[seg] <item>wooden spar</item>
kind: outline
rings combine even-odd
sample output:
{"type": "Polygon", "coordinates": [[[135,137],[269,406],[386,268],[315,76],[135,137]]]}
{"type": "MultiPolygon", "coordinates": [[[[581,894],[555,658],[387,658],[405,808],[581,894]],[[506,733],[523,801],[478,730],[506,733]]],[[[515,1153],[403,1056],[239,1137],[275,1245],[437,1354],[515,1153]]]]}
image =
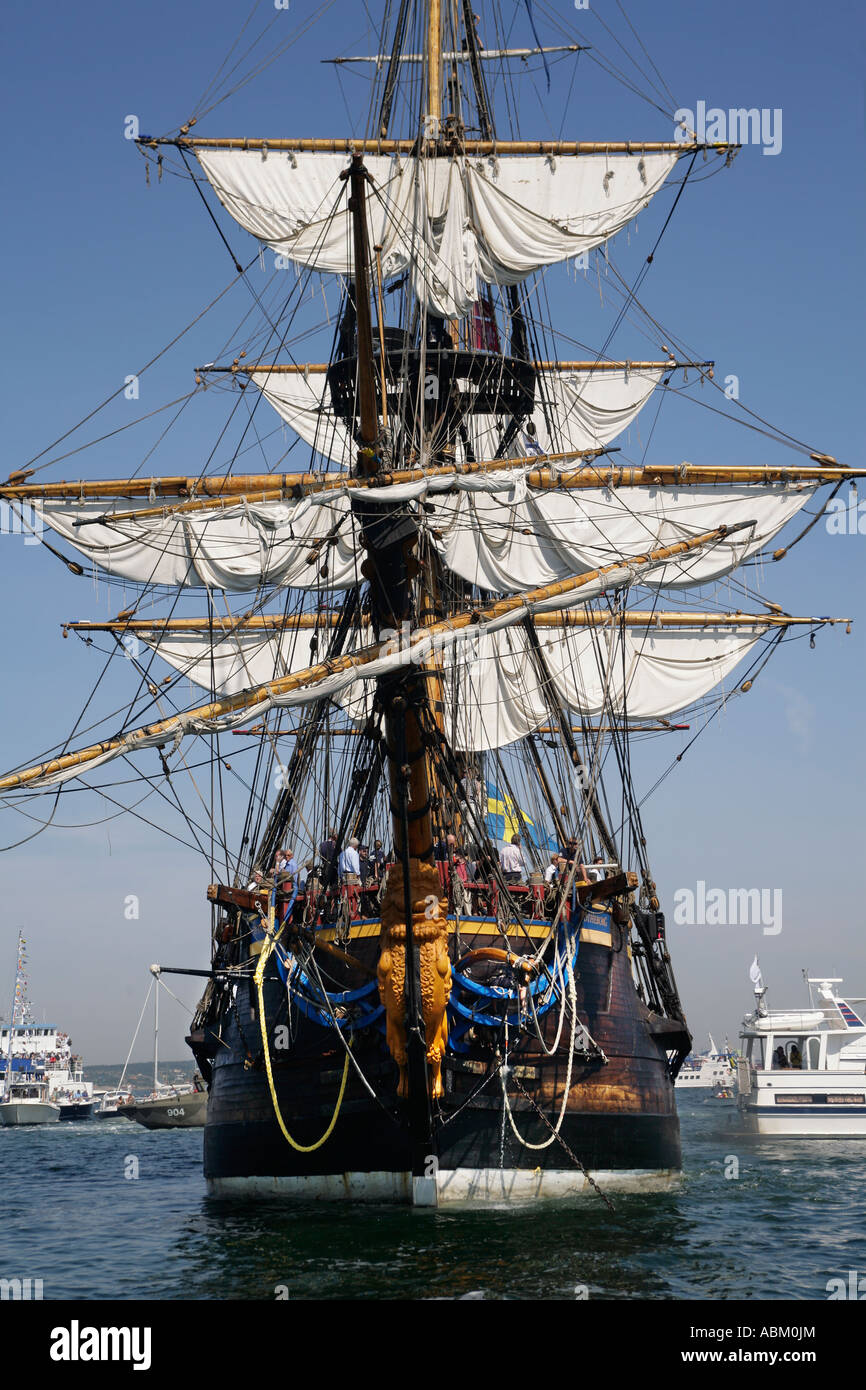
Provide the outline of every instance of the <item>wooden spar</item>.
{"type": "MultiPolygon", "coordinates": [[[[140,146],[154,149],[166,145],[184,149],[231,149],[247,151],[336,153],[405,154],[417,154],[417,141],[413,139],[319,138],[225,138],[180,136],[172,138],[143,135],[135,142],[140,146]]],[[[641,155],[649,153],[667,153],[686,154],[704,150],[733,151],[742,148],[740,143],[685,141],[639,141],[483,140],[468,139],[460,142],[459,151],[468,155],[503,155],[532,154],[564,156],[602,154],[641,155]]]]}
{"type": "MultiPolygon", "coordinates": [[[[530,360],[530,364],[537,370],[552,371],[584,371],[588,372],[622,370],[637,371],[688,369],[709,370],[715,366],[715,360],[698,361],[656,360],[530,360]]],[[[227,367],[201,366],[194,369],[197,374],[227,374],[231,375],[260,373],[294,375],[326,374],[330,367],[328,363],[295,364],[291,363],[248,363],[238,361],[227,367]]]]}
{"type": "MultiPolygon", "coordinates": [[[[0,501],[82,501],[149,496],[152,489],[158,497],[193,497],[191,501],[169,508],[174,513],[236,504],[242,498],[249,502],[292,499],[311,493],[389,486],[429,478],[469,476],[527,467],[527,486],[539,489],[585,490],[645,486],[759,483],[832,483],[866,477],[866,470],[843,466],[723,466],[683,464],[656,464],[649,466],[584,467],[566,472],[553,472],[543,465],[582,458],[592,460],[615,451],[601,448],[540,455],[531,461],[524,455],[506,459],[398,470],[378,475],[374,480],[353,477],[341,472],[282,474],[189,476],[9,485],[0,483],[0,501]]],[[[124,513],[107,513],[111,521],[163,515],[167,508],[154,506],[124,513]]]]}
{"type": "MultiPolygon", "coordinates": [[[[242,497],[251,500],[287,495],[299,497],[308,492],[387,486],[393,483],[419,480],[425,477],[450,473],[471,474],[487,471],[495,471],[526,464],[526,457],[476,462],[443,467],[410,468],[377,475],[375,483],[336,470],[319,473],[269,474],[231,474],[203,476],[181,475],[147,478],[79,481],[38,484],[0,484],[0,498],[11,500],[89,500],[101,498],[147,496],[190,497],[195,505],[199,499],[230,499],[232,504],[242,497]]],[[[597,457],[607,450],[596,448],[543,455],[543,460],[560,461],[597,457]]]]}
{"type": "MultiPolygon", "coordinates": [[[[618,725],[580,724],[571,725],[571,732],[582,734],[609,733],[621,733],[674,732],[690,730],[691,724],[663,722],[636,724],[625,719],[618,725]]],[[[352,738],[364,736],[364,729],[349,727],[329,729],[329,738],[343,737],[352,738]]],[[[254,725],[247,729],[232,730],[233,736],[244,737],[259,736],[268,732],[265,725],[254,725]]],[[[562,732],[559,725],[542,725],[533,729],[528,737],[536,735],[554,735],[562,732]]],[[[291,728],[284,728],[273,733],[273,737],[279,739],[296,737],[298,730],[291,728]]]]}
{"type": "MultiPolygon", "coordinates": [[[[711,613],[626,611],[613,617],[607,612],[585,610],[577,613],[567,612],[534,615],[534,623],[537,628],[549,629],[598,627],[673,628],[694,628],[767,626],[772,627],[834,625],[853,621],[845,617],[825,617],[795,616],[777,613],[711,613]]],[[[195,632],[213,632],[216,639],[233,636],[239,632],[305,630],[338,625],[339,613],[329,612],[324,614],[272,615],[251,615],[231,621],[205,617],[165,619],[117,619],[105,622],[75,621],[62,624],[63,631],[140,633],[195,632]]]]}
{"type": "MultiPolygon", "coordinates": [[[[352,654],[342,655],[231,696],[227,696],[140,728],[121,738],[113,738],[0,778],[0,790],[9,791],[36,782],[41,778],[86,765],[111,752],[132,751],[144,739],[165,736],[166,742],[184,728],[184,724],[191,720],[211,721],[309,686],[314,686],[339,673],[361,669],[394,649],[391,643],[378,643],[352,654]]],[[[522,615],[530,605],[574,593],[596,580],[625,568],[636,577],[638,568],[649,569],[751,526],[753,522],[742,522],[730,527],[722,525],[698,536],[628,560],[620,559],[606,566],[516,595],[440,621],[409,635],[408,650],[422,640],[433,639],[511,614],[522,615]]]]}
{"type": "MultiPolygon", "coordinates": [[[[477,57],[486,61],[497,61],[507,58],[525,58],[552,53],[574,53],[582,51],[589,51],[589,46],[574,44],[529,48],[493,49],[477,49],[477,57]]],[[[355,63],[372,63],[380,66],[389,55],[355,55],[321,60],[322,63],[336,66],[355,63]]],[[[471,62],[471,55],[469,49],[458,51],[444,51],[441,55],[442,61],[453,62],[471,62]]],[[[427,61],[427,53],[399,54],[396,61],[400,63],[421,65],[427,61]]]]}

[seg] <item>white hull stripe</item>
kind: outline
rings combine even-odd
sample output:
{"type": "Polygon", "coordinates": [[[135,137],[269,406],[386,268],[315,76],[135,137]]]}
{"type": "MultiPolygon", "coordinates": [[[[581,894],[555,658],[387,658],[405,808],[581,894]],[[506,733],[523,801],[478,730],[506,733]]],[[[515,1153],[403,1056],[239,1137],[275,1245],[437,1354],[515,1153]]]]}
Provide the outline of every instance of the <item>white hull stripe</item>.
{"type": "MultiPolygon", "coordinates": [[[[596,1195],[583,1174],[575,1170],[456,1169],[439,1171],[435,1179],[413,1179],[410,1173],[377,1172],[285,1177],[262,1176],[209,1178],[208,1188],[211,1195],[286,1198],[298,1200],[392,1202],[409,1205],[435,1206],[452,1203],[483,1204],[518,1203],[596,1195]]],[[[593,1179],[604,1192],[665,1192],[679,1185],[683,1176],[677,1169],[656,1170],[600,1170],[592,1172],[593,1179]]]]}

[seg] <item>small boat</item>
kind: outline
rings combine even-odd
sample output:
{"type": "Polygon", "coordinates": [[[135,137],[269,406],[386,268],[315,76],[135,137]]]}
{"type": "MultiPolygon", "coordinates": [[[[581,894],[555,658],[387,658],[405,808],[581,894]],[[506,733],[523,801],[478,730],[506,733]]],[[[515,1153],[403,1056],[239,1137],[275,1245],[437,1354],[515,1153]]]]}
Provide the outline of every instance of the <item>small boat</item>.
{"type": "Polygon", "coordinates": [[[108,1119],[123,1118],[127,1116],[135,1102],[132,1092],[119,1089],[102,1092],[96,1101],[94,1115],[98,1119],[108,1119]]]}
{"type": "Polygon", "coordinates": [[[196,1072],[191,1085],[170,1086],[160,1082],[158,1076],[159,986],[160,966],[152,965],[151,970],[153,978],[150,986],[154,994],[154,1071],[153,1091],[150,1096],[126,1106],[123,1113],[129,1118],[149,1129],[203,1127],[205,1123],[208,1097],[201,1076],[196,1072]]]}
{"type": "Polygon", "coordinates": [[[94,1113],[95,1103],[92,1099],[61,1095],[52,1096],[53,1102],[57,1104],[60,1112],[59,1119],[66,1121],[80,1121],[92,1118],[94,1113]]]}
{"type": "Polygon", "coordinates": [[[738,1107],[748,1128],[760,1135],[799,1137],[866,1137],[866,999],[840,996],[841,978],[805,977],[810,991],[810,1008],[802,1011],[768,1011],[764,998],[766,991],[756,957],[751,973],[757,1008],[744,1019],[741,1034],[744,1054],[737,1067],[738,1107]]]}
{"type": "Polygon", "coordinates": [[[124,1111],[127,1117],[149,1129],[203,1127],[206,1119],[207,1101],[207,1092],[201,1084],[200,1078],[196,1078],[198,1089],[195,1084],[191,1089],[161,1088],[164,1093],[155,1095],[127,1106],[124,1111]]]}
{"type": "Polygon", "coordinates": [[[11,1080],[13,1089],[28,1076],[35,1076],[46,1085],[46,1099],[60,1114],[50,1117],[66,1120],[83,1120],[91,1117],[94,1105],[93,1084],[84,1079],[81,1057],[73,1053],[71,1039],[67,1033],[52,1025],[36,1023],[28,996],[26,970],[26,940],[19,930],[15,984],[10,1025],[0,1029],[0,1067],[5,1089],[7,1077],[11,1080]]]}
{"type": "Polygon", "coordinates": [[[52,1123],[60,1120],[60,1107],[50,1102],[48,1095],[48,1083],[35,1072],[22,1075],[7,1087],[0,1105],[0,1124],[11,1126],[52,1123]]]}
{"type": "Polygon", "coordinates": [[[722,1051],[718,1050],[711,1035],[709,1035],[710,1048],[707,1053],[691,1056],[686,1059],[675,1081],[675,1091],[691,1089],[712,1090],[719,1087],[730,1087],[733,1083],[736,1064],[736,1058],[728,1046],[722,1051]]]}

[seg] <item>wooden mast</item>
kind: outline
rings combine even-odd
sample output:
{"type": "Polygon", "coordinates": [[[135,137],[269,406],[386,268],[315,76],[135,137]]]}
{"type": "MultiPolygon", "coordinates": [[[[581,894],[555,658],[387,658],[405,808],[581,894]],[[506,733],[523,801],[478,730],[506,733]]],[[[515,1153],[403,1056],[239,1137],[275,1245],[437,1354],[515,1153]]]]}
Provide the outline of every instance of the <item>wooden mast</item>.
{"type": "MultiPolygon", "coordinates": [[[[415,941],[416,900],[420,893],[422,913],[432,885],[422,871],[436,875],[430,864],[433,851],[427,752],[419,720],[425,691],[415,668],[379,678],[376,693],[384,708],[384,729],[394,844],[400,872],[392,871],[381,908],[382,934],[378,972],[380,995],[386,1008],[386,1042],[401,1071],[400,1094],[406,1098],[412,1182],[423,1179],[433,1148],[433,1129],[428,1065],[428,1030],[422,1003],[422,950],[415,941]]],[[[367,556],[362,570],[370,584],[371,621],[378,640],[388,630],[402,633],[411,616],[411,579],[418,566],[410,557],[418,538],[415,522],[408,528],[401,508],[370,506],[366,498],[355,496],[352,501],[367,556]]],[[[382,439],[376,406],[370,295],[370,262],[365,203],[366,174],[361,156],[354,155],[350,169],[350,205],[353,220],[360,448],[357,473],[374,480],[382,467],[382,439]]]]}
{"type": "Polygon", "coordinates": [[[359,458],[359,473],[366,476],[378,470],[369,466],[368,454],[378,438],[379,428],[372,366],[373,362],[373,345],[369,274],[370,259],[365,208],[365,183],[368,178],[361,155],[354,155],[347,175],[350,185],[349,208],[352,214],[355,255],[354,278],[358,368],[358,403],[360,415],[360,439],[367,449],[362,449],[359,458]]]}
{"type": "Polygon", "coordinates": [[[425,134],[434,141],[439,137],[441,117],[441,27],[442,21],[441,0],[428,0],[428,20],[426,64],[427,70],[427,112],[428,122],[425,134]]]}

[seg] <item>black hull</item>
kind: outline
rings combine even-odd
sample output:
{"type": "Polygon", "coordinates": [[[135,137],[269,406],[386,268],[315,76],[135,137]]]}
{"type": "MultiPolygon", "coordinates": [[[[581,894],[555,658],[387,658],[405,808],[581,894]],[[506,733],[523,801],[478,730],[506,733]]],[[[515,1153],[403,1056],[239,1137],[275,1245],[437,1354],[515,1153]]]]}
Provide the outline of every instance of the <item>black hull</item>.
{"type": "Polygon", "coordinates": [[[93,1118],[94,1112],[94,1102],[80,1102],[82,1103],[60,1104],[59,1121],[78,1121],[93,1118]]]}
{"type": "MultiPolygon", "coordinates": [[[[559,1138],[539,1149],[558,1122],[568,1069],[568,1046],[561,1045],[551,1060],[536,1048],[511,1054],[512,1075],[507,1081],[509,1116],[503,1112],[503,1083],[489,1056],[447,1056],[444,1067],[445,1095],[436,1112],[435,1152],[427,1169],[447,1195],[449,1174],[487,1174],[481,1187],[490,1188],[489,1175],[556,1176],[557,1192],[585,1190],[584,1169],[610,1187],[631,1182],[666,1185],[680,1168],[681,1152],[673,1085],[658,1020],[637,997],[624,936],[605,914],[596,914],[596,927],[583,931],[576,980],[577,1014],[605,1055],[601,1061],[575,1053],[566,1112],[559,1125],[559,1138]]],[[[213,1192],[283,1192],[300,1196],[365,1195],[360,1175],[379,1175],[367,1185],[374,1198],[388,1188],[387,1175],[403,1175],[385,1195],[410,1198],[412,1166],[405,1104],[396,1098],[397,1070],[375,1028],[356,1037],[353,1052],[380,1099],[373,1101],[351,1067],[338,1119],[326,1143],[311,1152],[299,1152],[286,1141],[277,1123],[265,1070],[254,1056],[261,1036],[251,991],[242,986],[232,1018],[222,1026],[222,1044],[214,1055],[204,1148],[205,1175],[213,1192]]],[[[332,1031],[300,1025],[288,1055],[272,1052],[274,1087],[284,1123],[298,1145],[313,1146],[329,1127],[340,1089],[345,1053],[332,1031]]],[[[265,997],[268,1017],[274,1019],[284,988],[274,983],[265,997]]],[[[466,1182],[456,1184],[458,1197],[465,1195],[466,1182]]],[[[503,1195],[494,1181],[492,1195],[503,1195]]]]}

